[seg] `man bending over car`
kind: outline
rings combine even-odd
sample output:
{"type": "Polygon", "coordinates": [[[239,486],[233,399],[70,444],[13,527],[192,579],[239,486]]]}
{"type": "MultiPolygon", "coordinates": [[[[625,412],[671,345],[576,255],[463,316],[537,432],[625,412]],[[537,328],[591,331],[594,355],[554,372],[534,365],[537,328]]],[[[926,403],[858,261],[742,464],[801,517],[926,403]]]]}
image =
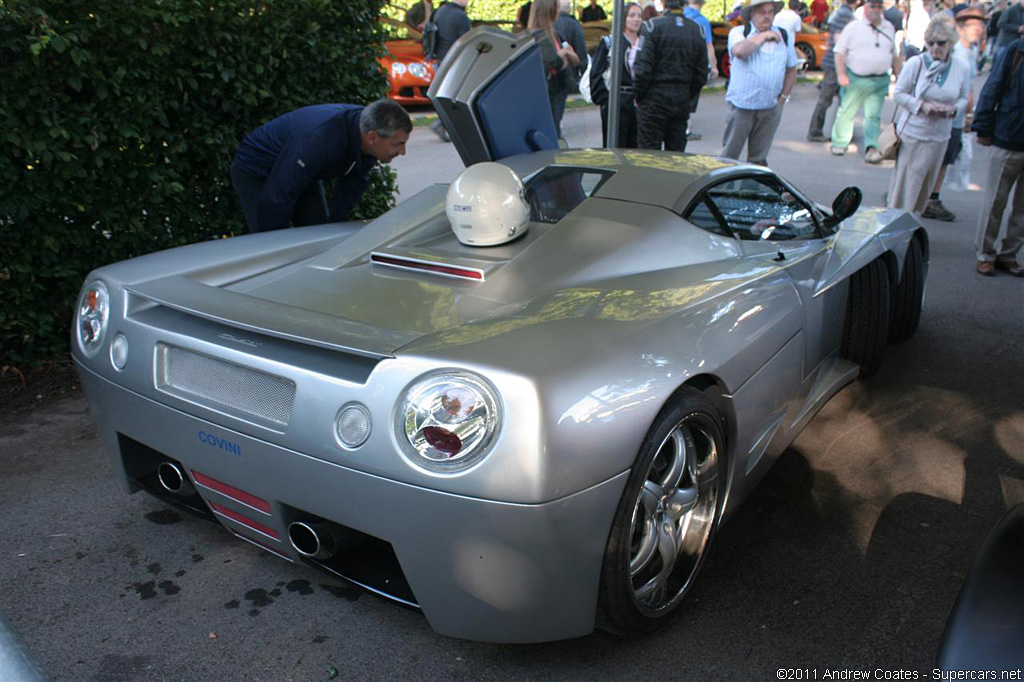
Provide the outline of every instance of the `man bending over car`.
{"type": "Polygon", "coordinates": [[[376,162],[388,163],[403,153],[412,129],[411,119],[401,106],[387,99],[381,99],[365,107],[346,104],[327,104],[308,106],[283,115],[261,126],[247,135],[237,149],[230,173],[233,186],[238,194],[250,232],[258,232],[344,220],[358,203],[368,184],[369,174],[376,162]],[[337,178],[333,195],[328,203],[322,180],[337,178]]]}

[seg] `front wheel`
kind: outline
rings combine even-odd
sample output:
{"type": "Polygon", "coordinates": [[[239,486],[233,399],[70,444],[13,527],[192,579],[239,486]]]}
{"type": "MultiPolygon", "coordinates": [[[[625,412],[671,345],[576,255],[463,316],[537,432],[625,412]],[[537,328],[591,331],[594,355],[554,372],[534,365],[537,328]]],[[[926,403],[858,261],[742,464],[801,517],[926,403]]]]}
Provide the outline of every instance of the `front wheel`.
{"type": "Polygon", "coordinates": [[[721,53],[718,59],[718,68],[720,77],[727,80],[730,78],[730,72],[731,66],[728,51],[721,53]]]}
{"type": "Polygon", "coordinates": [[[861,377],[869,377],[877,373],[880,368],[886,343],[889,337],[890,293],[888,268],[882,259],[878,258],[851,275],[844,330],[840,350],[841,356],[861,365],[861,377]]]}
{"type": "Polygon", "coordinates": [[[662,625],[675,611],[691,587],[707,555],[720,514],[725,482],[724,444],[721,415],[713,403],[700,391],[685,388],[683,393],[663,410],[649,431],[637,457],[615,516],[604,557],[599,598],[598,621],[599,628],[621,635],[633,635],[651,631],[662,625]]]}
{"type": "Polygon", "coordinates": [[[817,65],[816,54],[813,47],[806,43],[801,42],[795,44],[795,49],[805,61],[805,66],[806,70],[814,69],[817,65]]]}

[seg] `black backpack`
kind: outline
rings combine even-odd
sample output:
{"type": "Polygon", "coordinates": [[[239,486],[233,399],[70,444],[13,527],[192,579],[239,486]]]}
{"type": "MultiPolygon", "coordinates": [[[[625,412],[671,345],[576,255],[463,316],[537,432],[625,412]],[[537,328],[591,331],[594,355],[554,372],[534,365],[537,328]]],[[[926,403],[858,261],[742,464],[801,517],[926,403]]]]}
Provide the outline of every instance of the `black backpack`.
{"type": "MultiPolygon", "coordinates": [[[[779,26],[772,26],[771,29],[776,29],[780,32],[784,45],[788,46],[788,36],[787,31],[783,28],[779,26]]],[[[751,25],[748,21],[748,23],[744,25],[743,35],[744,39],[748,37],[751,29],[751,25]]]]}

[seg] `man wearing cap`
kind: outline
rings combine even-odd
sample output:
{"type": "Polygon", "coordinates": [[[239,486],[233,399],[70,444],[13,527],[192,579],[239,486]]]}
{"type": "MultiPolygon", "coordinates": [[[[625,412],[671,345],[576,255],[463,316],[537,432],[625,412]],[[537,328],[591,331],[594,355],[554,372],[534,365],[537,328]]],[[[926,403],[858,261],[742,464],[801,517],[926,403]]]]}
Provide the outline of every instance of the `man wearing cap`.
{"type": "Polygon", "coordinates": [[[727,115],[722,156],[737,159],[746,144],[748,162],[764,165],[782,114],[783,105],[789,100],[791,90],[796,80],[797,58],[793,44],[794,36],[787,36],[785,30],[772,25],[775,13],[782,8],[782,2],[770,0],[750,0],[749,4],[743,7],[742,16],[747,25],[734,27],[728,35],[728,47],[731,63],[731,75],[726,95],[727,115]]]}
{"type": "Polygon", "coordinates": [[[686,132],[692,102],[706,82],[708,75],[708,52],[699,25],[685,17],[681,7],[682,0],[664,0],[666,9],[663,15],[645,22],[641,30],[633,72],[634,97],[637,103],[638,147],[642,149],[662,149],[662,143],[667,151],[685,151],[687,139],[686,132]]]}
{"type": "MultiPolygon", "coordinates": [[[[964,132],[970,129],[969,124],[973,116],[973,89],[970,89],[967,107],[963,110],[957,110],[953,122],[950,139],[946,149],[934,189],[922,213],[922,217],[949,222],[956,220],[956,215],[941,203],[940,193],[948,167],[956,161],[962,150],[964,132]]],[[[967,65],[969,77],[971,81],[978,75],[979,51],[977,45],[986,31],[986,14],[980,5],[973,5],[956,13],[956,21],[960,37],[954,46],[952,52],[953,58],[959,59],[967,65]]]]}
{"type": "Polygon", "coordinates": [[[853,21],[846,25],[835,46],[834,55],[841,100],[832,131],[832,155],[843,155],[852,139],[855,116],[862,107],[864,111],[863,132],[864,136],[865,162],[872,164],[880,163],[882,159],[878,146],[881,112],[890,82],[890,70],[898,72],[898,53],[895,41],[895,28],[883,18],[884,0],[868,0],[865,6],[864,18],[853,21]]]}
{"type": "Polygon", "coordinates": [[[985,191],[976,239],[977,273],[991,277],[997,269],[1018,277],[1024,277],[1024,269],[1020,260],[1021,248],[1024,243],[1024,109],[1019,105],[1024,99],[1024,39],[1018,39],[998,52],[989,77],[979,96],[973,126],[979,144],[991,148],[985,191]],[[1005,234],[997,249],[996,245],[1006,204],[1012,192],[1014,196],[1005,234]]]}
{"type": "Polygon", "coordinates": [[[831,106],[834,99],[839,97],[840,88],[837,78],[834,56],[834,47],[845,26],[855,18],[854,10],[859,0],[848,0],[833,12],[828,22],[828,26],[830,33],[828,45],[821,65],[823,73],[823,77],[819,85],[819,98],[812,115],[806,140],[813,142],[827,142],[831,139],[824,134],[824,126],[828,110],[831,106]]]}
{"type": "Polygon", "coordinates": [[[400,105],[388,99],[381,99],[365,107],[346,104],[323,104],[304,107],[278,117],[249,133],[237,149],[230,171],[232,183],[239,197],[250,233],[345,220],[358,203],[368,184],[370,171],[378,161],[386,163],[403,154],[412,129],[411,119],[400,105]],[[337,179],[329,207],[322,182],[326,179],[337,179]]]}

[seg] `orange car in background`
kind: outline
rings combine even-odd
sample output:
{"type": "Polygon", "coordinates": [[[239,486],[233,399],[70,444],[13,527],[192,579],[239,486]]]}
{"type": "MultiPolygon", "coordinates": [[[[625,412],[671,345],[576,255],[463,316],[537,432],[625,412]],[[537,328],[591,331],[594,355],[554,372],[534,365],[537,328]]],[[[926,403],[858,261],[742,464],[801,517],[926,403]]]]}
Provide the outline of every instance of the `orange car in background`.
{"type": "Polygon", "coordinates": [[[434,76],[435,62],[423,57],[420,33],[403,22],[382,16],[382,21],[389,26],[395,37],[385,42],[387,54],[378,58],[378,62],[387,74],[389,86],[387,96],[401,105],[430,105],[427,92],[434,76]]]}
{"type": "MultiPolygon", "coordinates": [[[[829,35],[828,31],[819,29],[804,22],[800,31],[795,38],[795,47],[798,57],[804,60],[802,69],[813,69],[820,68],[821,62],[827,51],[829,35]]],[[[712,23],[713,42],[720,75],[724,78],[728,78],[730,65],[727,47],[728,33],[734,26],[733,23],[712,23]]]]}

